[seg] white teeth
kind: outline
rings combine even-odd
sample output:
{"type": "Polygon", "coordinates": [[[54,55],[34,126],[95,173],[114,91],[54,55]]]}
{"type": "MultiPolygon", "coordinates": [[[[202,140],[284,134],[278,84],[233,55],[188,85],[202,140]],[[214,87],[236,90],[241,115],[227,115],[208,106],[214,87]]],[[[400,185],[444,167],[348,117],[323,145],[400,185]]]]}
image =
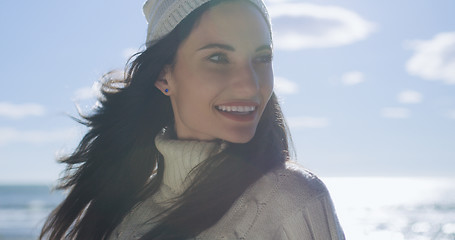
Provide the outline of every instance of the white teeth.
{"type": "Polygon", "coordinates": [[[257,108],[254,106],[217,106],[216,108],[219,110],[227,112],[239,112],[243,113],[246,112],[251,112],[255,110],[257,108]]]}

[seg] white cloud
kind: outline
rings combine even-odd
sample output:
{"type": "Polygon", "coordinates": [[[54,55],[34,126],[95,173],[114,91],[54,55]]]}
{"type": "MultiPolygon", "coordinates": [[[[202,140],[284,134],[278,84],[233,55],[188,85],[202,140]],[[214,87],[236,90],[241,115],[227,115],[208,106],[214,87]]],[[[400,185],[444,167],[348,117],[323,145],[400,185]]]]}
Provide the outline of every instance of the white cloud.
{"type": "Polygon", "coordinates": [[[405,108],[393,107],[389,107],[387,108],[383,108],[381,111],[381,116],[385,118],[400,119],[405,119],[410,117],[410,112],[409,110],[405,108]]]}
{"type": "Polygon", "coordinates": [[[87,87],[78,89],[74,92],[74,97],[72,97],[76,100],[82,100],[91,99],[95,97],[96,95],[92,88],[90,87],[87,87]]]}
{"type": "Polygon", "coordinates": [[[127,48],[123,50],[122,54],[124,58],[128,59],[136,53],[138,52],[138,50],[134,48],[127,48]]]}
{"type": "Polygon", "coordinates": [[[351,72],[347,72],[342,75],[341,80],[344,85],[356,85],[365,81],[363,72],[357,71],[349,71],[351,72]]]}
{"type": "Polygon", "coordinates": [[[30,116],[43,116],[45,113],[45,109],[42,105],[34,103],[18,104],[14,104],[7,102],[0,102],[0,117],[4,117],[14,119],[21,119],[30,116]]]}
{"type": "Polygon", "coordinates": [[[288,124],[291,129],[316,128],[324,128],[329,127],[330,123],[329,119],[322,117],[291,117],[287,119],[288,124]]]}
{"type": "Polygon", "coordinates": [[[280,3],[288,1],[289,0],[265,0],[265,1],[267,5],[275,3],[280,3]]]}
{"type": "Polygon", "coordinates": [[[416,91],[412,90],[405,90],[398,94],[398,101],[401,103],[409,104],[413,104],[422,102],[423,97],[422,94],[416,91]]]}
{"type": "Polygon", "coordinates": [[[17,130],[13,128],[0,128],[0,146],[13,143],[22,143],[37,144],[57,142],[62,142],[74,140],[78,135],[77,129],[67,129],[47,131],[39,130],[31,130],[25,131],[17,130]]]}
{"type": "Polygon", "coordinates": [[[449,110],[448,113],[448,117],[455,120],[455,110],[449,110]]]}
{"type": "Polygon", "coordinates": [[[282,95],[290,94],[294,94],[298,93],[299,89],[299,87],[297,83],[289,80],[285,78],[281,77],[275,77],[274,80],[275,80],[274,85],[274,90],[277,94],[282,95]]]}
{"type": "Polygon", "coordinates": [[[455,84],[455,32],[445,32],[435,35],[431,40],[417,40],[409,42],[408,46],[415,51],[413,56],[408,61],[406,64],[406,70],[412,75],[418,76],[427,80],[439,80],[449,84],[455,84]]]}
{"type": "Polygon", "coordinates": [[[96,98],[101,96],[101,92],[100,91],[101,87],[101,83],[99,82],[93,82],[95,83],[91,86],[93,87],[86,87],[78,89],[74,92],[73,97],[74,100],[79,101],[91,99],[96,99],[96,98]]]}
{"type": "Polygon", "coordinates": [[[274,42],[277,49],[292,50],[307,48],[319,48],[336,47],[350,44],[367,38],[375,29],[375,24],[369,22],[353,11],[341,7],[333,6],[325,6],[307,3],[299,3],[295,2],[291,3],[275,1],[269,7],[270,16],[273,18],[274,42]]]}

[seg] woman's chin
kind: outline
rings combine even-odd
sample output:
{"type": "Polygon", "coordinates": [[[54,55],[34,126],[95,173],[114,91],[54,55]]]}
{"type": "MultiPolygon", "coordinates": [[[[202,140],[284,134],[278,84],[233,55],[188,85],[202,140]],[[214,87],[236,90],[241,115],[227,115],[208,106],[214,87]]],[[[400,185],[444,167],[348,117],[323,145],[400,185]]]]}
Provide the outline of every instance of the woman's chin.
{"type": "Polygon", "coordinates": [[[227,136],[223,138],[222,139],[228,142],[239,144],[242,144],[250,142],[253,137],[254,137],[255,131],[251,133],[245,132],[244,132],[236,134],[230,134],[230,136],[227,136]]]}

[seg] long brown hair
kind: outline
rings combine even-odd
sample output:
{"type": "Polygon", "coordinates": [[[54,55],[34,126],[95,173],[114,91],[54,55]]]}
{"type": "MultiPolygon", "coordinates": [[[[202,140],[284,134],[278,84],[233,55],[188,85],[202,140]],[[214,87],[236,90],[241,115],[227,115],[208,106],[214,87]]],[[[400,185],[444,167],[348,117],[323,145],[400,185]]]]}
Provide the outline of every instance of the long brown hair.
{"type": "MultiPolygon", "coordinates": [[[[51,213],[42,230],[40,239],[107,239],[112,232],[134,205],[156,193],[162,182],[164,169],[163,158],[155,146],[154,138],[165,126],[173,126],[173,114],[170,99],[153,86],[164,66],[173,63],[179,45],[187,37],[202,14],[212,6],[225,0],[216,0],[205,4],[191,13],[168,35],[152,44],[129,64],[123,80],[110,79],[103,83],[101,105],[90,116],[81,116],[80,122],[90,128],[73,153],[59,160],[67,164],[67,168],[58,188],[71,190],[65,200],[51,213]]],[[[265,109],[252,140],[244,144],[228,144],[227,148],[206,160],[195,169],[196,175],[194,182],[160,218],[155,225],[142,239],[182,239],[194,237],[217,222],[229,209],[235,200],[253,183],[263,175],[275,167],[282,166],[289,157],[288,133],[282,113],[274,93],[265,109]]]]}

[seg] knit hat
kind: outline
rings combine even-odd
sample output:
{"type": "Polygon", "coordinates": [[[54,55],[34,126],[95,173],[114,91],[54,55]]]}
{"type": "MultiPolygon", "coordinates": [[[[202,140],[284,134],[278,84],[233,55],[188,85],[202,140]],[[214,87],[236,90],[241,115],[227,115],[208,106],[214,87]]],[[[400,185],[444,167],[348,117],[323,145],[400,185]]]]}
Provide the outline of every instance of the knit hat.
{"type": "MultiPolygon", "coordinates": [[[[147,0],[143,7],[143,11],[148,23],[147,37],[146,42],[148,48],[154,41],[163,37],[169,33],[187,16],[193,11],[205,3],[206,3],[212,0],[147,0]]],[[[241,0],[244,1],[248,1],[254,4],[261,12],[268,23],[269,27],[271,26],[269,15],[263,0],[241,0]]]]}

